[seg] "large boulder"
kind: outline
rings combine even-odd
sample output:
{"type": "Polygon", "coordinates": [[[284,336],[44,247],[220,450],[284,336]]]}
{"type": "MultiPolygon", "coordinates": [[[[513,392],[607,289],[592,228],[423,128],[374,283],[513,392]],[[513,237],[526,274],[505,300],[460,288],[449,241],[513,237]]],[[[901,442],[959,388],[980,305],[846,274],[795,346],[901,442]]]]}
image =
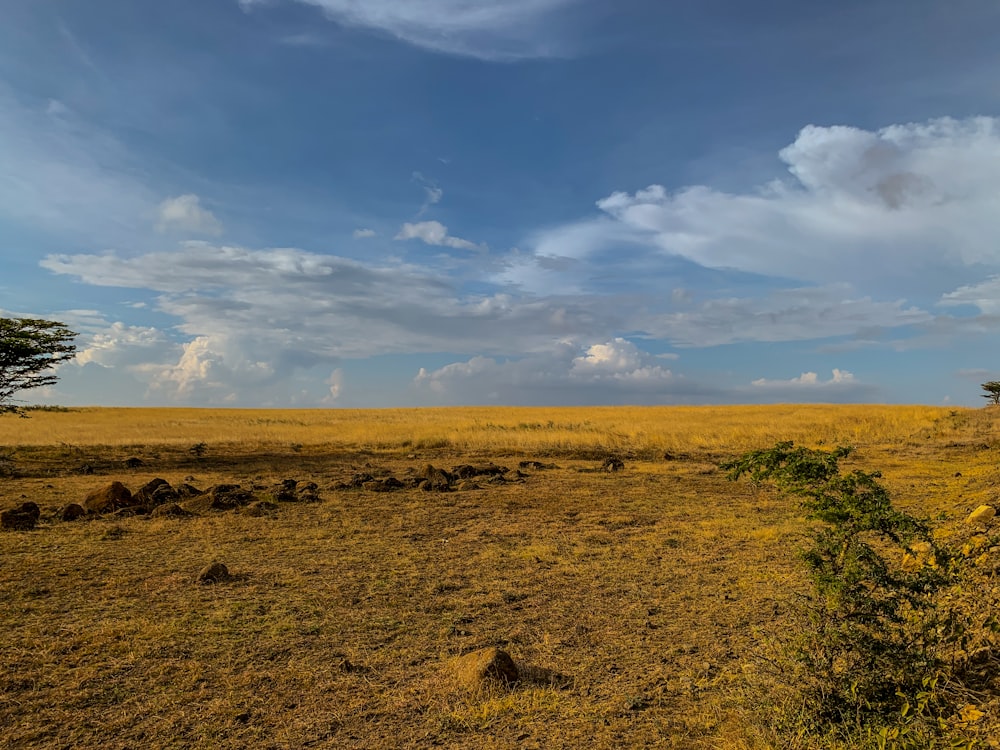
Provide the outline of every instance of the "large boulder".
{"type": "Polygon", "coordinates": [[[17,507],[0,512],[0,528],[7,530],[30,530],[34,528],[37,523],[40,516],[40,510],[38,505],[33,502],[29,501],[23,503],[17,507]]]}
{"type": "Polygon", "coordinates": [[[83,503],[88,512],[101,514],[113,512],[119,509],[133,505],[132,494],[122,483],[116,481],[87,495],[83,503]]]}

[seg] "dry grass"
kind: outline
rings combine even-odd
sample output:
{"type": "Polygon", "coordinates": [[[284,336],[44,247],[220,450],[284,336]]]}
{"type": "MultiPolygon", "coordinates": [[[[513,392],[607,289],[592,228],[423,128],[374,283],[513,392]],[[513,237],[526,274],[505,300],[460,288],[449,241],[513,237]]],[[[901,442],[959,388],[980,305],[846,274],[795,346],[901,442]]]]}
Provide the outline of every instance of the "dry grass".
{"type": "Polygon", "coordinates": [[[497,408],[493,407],[363,410],[122,409],[82,408],[67,412],[38,411],[28,420],[0,419],[0,446],[188,446],[198,443],[255,450],[264,447],[295,445],[355,450],[443,449],[468,453],[556,455],[584,451],[625,451],[656,458],[667,452],[715,451],[736,452],[762,447],[783,439],[803,443],[847,443],[861,445],[904,442],[934,430],[947,430],[949,409],[920,406],[858,406],[780,405],[774,406],[680,407],[497,408]]]}
{"type": "Polygon", "coordinates": [[[0,479],[0,508],[31,498],[44,508],[37,531],[0,533],[0,719],[6,747],[365,748],[375,747],[536,748],[615,747],[758,748],[740,686],[756,644],[783,629],[790,593],[804,585],[795,553],[802,521],[788,500],[725,481],[714,460],[787,438],[808,444],[859,444],[857,462],[883,471],[900,505],[953,520],[997,494],[996,411],[958,411],[913,407],[780,407],[698,409],[501,409],[304,412],[88,409],[0,419],[0,438],[18,475],[0,479]],[[274,518],[215,513],[192,519],[100,518],[68,523],[54,520],[54,509],[115,478],[133,489],[156,476],[203,487],[219,482],[266,485],[287,476],[319,483],[323,504],[282,504],[274,518]],[[333,487],[356,471],[403,476],[429,462],[448,467],[471,458],[516,466],[518,458],[544,458],[559,468],[528,471],[524,481],[453,493],[340,491],[333,487]],[[531,674],[559,673],[565,680],[468,692],[447,673],[451,657],[486,645],[503,647],[531,674]],[[235,579],[216,585],[195,584],[196,572],[213,560],[226,562],[235,579]],[[622,473],[601,473],[599,457],[609,449],[630,456],[622,473]],[[145,464],[130,471],[120,462],[133,455],[145,464]],[[187,449],[199,441],[209,445],[200,459],[187,449]]]}

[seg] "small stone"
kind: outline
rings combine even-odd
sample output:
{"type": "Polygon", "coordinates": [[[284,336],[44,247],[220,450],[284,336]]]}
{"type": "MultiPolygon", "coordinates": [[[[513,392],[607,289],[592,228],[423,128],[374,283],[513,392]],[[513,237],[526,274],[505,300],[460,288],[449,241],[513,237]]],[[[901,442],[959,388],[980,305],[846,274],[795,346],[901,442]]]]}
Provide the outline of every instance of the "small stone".
{"type": "Polygon", "coordinates": [[[278,508],[278,504],[268,501],[260,500],[262,501],[256,501],[247,506],[241,511],[243,515],[254,517],[260,517],[269,516],[277,512],[278,508]]]}
{"type": "Polygon", "coordinates": [[[199,573],[197,579],[199,583],[214,583],[223,582],[230,579],[230,574],[227,567],[223,563],[217,562],[213,562],[199,573]]]}
{"type": "Polygon", "coordinates": [[[625,465],[623,460],[617,456],[608,456],[603,462],[601,468],[603,471],[610,472],[615,472],[622,471],[625,465]]]}
{"type": "Polygon", "coordinates": [[[168,503],[158,506],[153,509],[150,516],[154,518],[171,517],[189,517],[195,515],[191,512],[186,510],[176,503],[168,503]]]}
{"type": "Polygon", "coordinates": [[[966,521],[968,524],[975,525],[985,524],[992,520],[996,514],[996,510],[991,506],[985,505],[981,505],[970,514],[966,521]]]}
{"type": "Polygon", "coordinates": [[[81,505],[77,503],[70,503],[63,508],[60,512],[60,516],[63,521],[73,521],[86,515],[87,513],[86,509],[81,505]]]}

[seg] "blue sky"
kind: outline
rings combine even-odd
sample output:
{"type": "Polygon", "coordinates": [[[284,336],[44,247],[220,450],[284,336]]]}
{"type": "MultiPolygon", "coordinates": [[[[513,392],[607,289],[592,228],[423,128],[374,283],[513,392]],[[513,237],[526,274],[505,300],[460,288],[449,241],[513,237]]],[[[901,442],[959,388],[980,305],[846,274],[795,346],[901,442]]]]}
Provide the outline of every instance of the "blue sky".
{"type": "Polygon", "coordinates": [[[77,359],[61,367],[56,387],[24,394],[30,402],[121,405],[318,406],[795,402],[912,402],[980,405],[980,382],[1000,378],[1000,7],[994,0],[848,0],[838,3],[630,0],[192,0],[140,4],[130,0],[0,0],[0,314],[58,318],[80,332],[77,359]]]}

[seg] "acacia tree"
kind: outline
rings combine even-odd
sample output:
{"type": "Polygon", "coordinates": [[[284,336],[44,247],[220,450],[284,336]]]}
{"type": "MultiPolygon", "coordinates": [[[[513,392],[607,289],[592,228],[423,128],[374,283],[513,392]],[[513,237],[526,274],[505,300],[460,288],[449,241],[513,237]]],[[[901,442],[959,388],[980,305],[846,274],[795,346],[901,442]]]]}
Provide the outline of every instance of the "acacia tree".
{"type": "Polygon", "coordinates": [[[58,379],[51,370],[57,365],[73,357],[76,349],[73,341],[76,334],[60,322],[41,319],[21,318],[0,318],[0,414],[7,412],[20,413],[21,409],[17,406],[13,397],[17,392],[54,384],[58,379]]]}
{"type": "Polygon", "coordinates": [[[981,395],[985,398],[990,399],[991,403],[996,405],[1000,405],[1000,381],[989,381],[981,385],[982,389],[987,392],[981,395]]]}

